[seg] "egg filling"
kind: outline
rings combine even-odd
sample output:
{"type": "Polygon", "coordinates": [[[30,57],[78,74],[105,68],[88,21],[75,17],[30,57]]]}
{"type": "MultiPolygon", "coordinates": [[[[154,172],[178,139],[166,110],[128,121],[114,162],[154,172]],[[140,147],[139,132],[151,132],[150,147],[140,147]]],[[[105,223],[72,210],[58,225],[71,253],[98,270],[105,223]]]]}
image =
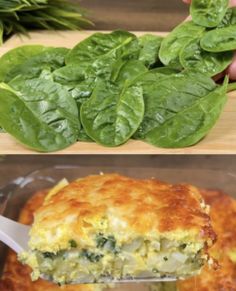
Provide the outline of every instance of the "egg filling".
{"type": "Polygon", "coordinates": [[[118,244],[116,238],[112,235],[105,235],[99,232],[94,238],[95,248],[90,249],[82,248],[78,248],[77,242],[73,240],[68,241],[69,250],[61,250],[56,253],[49,252],[33,251],[21,254],[20,258],[22,262],[26,263],[33,268],[32,279],[35,280],[41,276],[60,284],[66,284],[76,282],[84,283],[85,282],[105,282],[112,278],[117,279],[139,277],[157,277],[174,276],[178,278],[192,276],[198,274],[201,267],[208,258],[202,252],[203,245],[200,243],[172,241],[164,238],[149,240],[142,237],[138,237],[127,243],[118,244]]]}

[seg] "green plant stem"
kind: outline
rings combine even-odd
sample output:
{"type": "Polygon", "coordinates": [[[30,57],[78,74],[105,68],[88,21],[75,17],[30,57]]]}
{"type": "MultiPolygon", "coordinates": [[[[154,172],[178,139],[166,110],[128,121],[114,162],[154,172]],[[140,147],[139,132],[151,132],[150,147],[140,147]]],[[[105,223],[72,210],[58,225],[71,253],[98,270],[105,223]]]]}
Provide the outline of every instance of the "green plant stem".
{"type": "Polygon", "coordinates": [[[232,82],[234,83],[230,83],[227,88],[227,92],[231,92],[236,90],[236,82],[232,82]]]}

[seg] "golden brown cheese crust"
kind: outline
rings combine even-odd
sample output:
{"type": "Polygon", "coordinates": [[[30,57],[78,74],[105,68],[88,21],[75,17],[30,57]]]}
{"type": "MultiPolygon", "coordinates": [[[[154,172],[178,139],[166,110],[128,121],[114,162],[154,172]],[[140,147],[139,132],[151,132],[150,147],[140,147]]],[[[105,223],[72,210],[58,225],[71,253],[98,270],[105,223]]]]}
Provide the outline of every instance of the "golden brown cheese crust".
{"type": "MultiPolygon", "coordinates": [[[[66,286],[60,287],[54,284],[40,279],[34,282],[31,281],[30,275],[32,271],[27,265],[23,265],[17,260],[17,256],[13,251],[9,251],[5,264],[4,273],[0,282],[0,290],[3,291],[94,291],[93,287],[88,285],[80,285],[66,286]]],[[[48,191],[42,191],[36,193],[26,204],[23,208],[20,214],[19,218],[19,222],[29,225],[33,224],[33,215],[36,210],[42,205],[46,195],[48,191]]]]}
{"type": "Polygon", "coordinates": [[[211,205],[210,217],[211,217],[213,227],[218,236],[217,241],[209,251],[211,256],[219,261],[220,269],[215,271],[205,267],[202,271],[201,275],[178,283],[178,287],[180,291],[198,290],[201,291],[236,291],[236,262],[233,262],[230,257],[230,253],[233,249],[236,255],[236,200],[221,192],[217,191],[207,191],[203,190],[202,194],[206,202],[211,205]]]}
{"type": "MultiPolygon", "coordinates": [[[[128,233],[142,234],[155,233],[160,233],[179,231],[188,231],[190,240],[207,241],[210,243],[215,240],[215,234],[210,224],[210,219],[206,212],[202,207],[202,198],[199,192],[195,187],[188,185],[174,185],[163,183],[153,179],[145,180],[139,180],[126,177],[115,174],[106,174],[102,175],[90,176],[74,181],[46,200],[43,206],[36,210],[35,221],[31,235],[37,235],[39,230],[50,231],[55,234],[57,229],[66,223],[67,227],[73,235],[73,239],[78,241],[82,239],[87,240],[88,238],[89,229],[97,228],[97,222],[102,220],[102,218],[111,212],[119,217],[127,226],[128,233]]],[[[39,245],[32,246],[43,250],[39,245]]],[[[57,243],[54,235],[54,243],[57,243]]]]}

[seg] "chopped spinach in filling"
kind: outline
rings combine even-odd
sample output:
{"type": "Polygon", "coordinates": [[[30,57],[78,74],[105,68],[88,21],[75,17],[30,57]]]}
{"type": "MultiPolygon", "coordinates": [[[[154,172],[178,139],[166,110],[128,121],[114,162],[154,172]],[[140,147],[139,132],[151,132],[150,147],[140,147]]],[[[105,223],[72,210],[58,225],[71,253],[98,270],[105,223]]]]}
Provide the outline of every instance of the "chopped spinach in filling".
{"type": "Polygon", "coordinates": [[[79,243],[72,239],[68,243],[69,249],[61,250],[56,253],[35,251],[27,255],[26,259],[21,260],[32,266],[33,270],[33,278],[36,278],[43,274],[43,276],[61,284],[76,282],[84,283],[93,282],[104,282],[104,278],[110,277],[118,279],[120,278],[144,276],[143,274],[150,276],[160,277],[167,276],[186,277],[198,274],[201,267],[207,259],[202,256],[203,245],[195,243],[173,241],[165,238],[149,240],[139,237],[121,244],[117,240],[114,235],[99,233],[94,236],[94,247],[86,247],[80,248],[79,243]],[[33,266],[31,262],[32,256],[37,262],[37,267],[33,266]]]}

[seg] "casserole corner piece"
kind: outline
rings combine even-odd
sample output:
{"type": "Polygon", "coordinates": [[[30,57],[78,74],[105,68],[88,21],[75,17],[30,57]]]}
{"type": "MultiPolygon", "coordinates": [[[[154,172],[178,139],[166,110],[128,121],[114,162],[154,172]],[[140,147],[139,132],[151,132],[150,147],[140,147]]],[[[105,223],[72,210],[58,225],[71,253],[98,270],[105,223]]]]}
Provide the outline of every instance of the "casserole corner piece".
{"type": "Polygon", "coordinates": [[[116,174],[104,174],[85,177],[77,180],[63,187],[57,185],[57,191],[50,191],[46,197],[42,206],[35,212],[34,221],[30,234],[29,251],[22,253],[18,258],[33,269],[32,279],[35,280],[42,276],[60,284],[68,284],[78,282],[105,282],[108,278],[118,279],[141,277],[174,277],[182,279],[199,274],[203,265],[214,265],[214,261],[208,256],[208,250],[215,242],[216,236],[211,226],[208,207],[197,189],[190,185],[174,185],[160,182],[154,179],[140,180],[127,177],[116,174]]]}

